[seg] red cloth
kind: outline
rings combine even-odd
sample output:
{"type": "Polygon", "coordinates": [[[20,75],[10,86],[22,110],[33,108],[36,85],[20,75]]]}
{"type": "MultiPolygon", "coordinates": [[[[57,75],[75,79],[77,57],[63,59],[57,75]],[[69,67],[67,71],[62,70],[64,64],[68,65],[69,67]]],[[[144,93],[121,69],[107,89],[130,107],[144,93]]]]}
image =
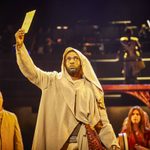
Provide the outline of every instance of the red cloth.
{"type": "Polygon", "coordinates": [[[105,150],[105,149],[102,144],[98,135],[95,129],[93,128],[91,128],[91,126],[87,124],[85,125],[86,131],[88,142],[89,150],[105,150]]]}
{"type": "Polygon", "coordinates": [[[148,142],[150,138],[150,131],[145,131],[144,136],[144,138],[141,133],[137,134],[130,133],[132,134],[128,135],[128,142],[129,150],[136,150],[135,147],[136,144],[140,145],[147,148],[150,148],[148,144],[148,142]]]}

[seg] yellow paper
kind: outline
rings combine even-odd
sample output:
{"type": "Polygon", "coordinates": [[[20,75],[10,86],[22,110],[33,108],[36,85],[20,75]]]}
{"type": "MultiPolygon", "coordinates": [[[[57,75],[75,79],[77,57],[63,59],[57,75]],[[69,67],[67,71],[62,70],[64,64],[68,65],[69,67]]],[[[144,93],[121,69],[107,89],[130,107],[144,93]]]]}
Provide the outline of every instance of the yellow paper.
{"type": "Polygon", "coordinates": [[[27,12],[25,17],[21,28],[25,30],[25,33],[27,33],[29,29],[31,24],[36,10],[31,11],[27,12]]]}

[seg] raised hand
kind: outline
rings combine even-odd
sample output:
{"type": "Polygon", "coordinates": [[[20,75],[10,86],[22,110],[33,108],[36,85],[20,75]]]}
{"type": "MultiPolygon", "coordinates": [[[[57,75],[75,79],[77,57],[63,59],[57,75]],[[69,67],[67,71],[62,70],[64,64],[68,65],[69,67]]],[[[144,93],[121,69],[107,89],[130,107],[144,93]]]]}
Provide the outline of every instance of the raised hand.
{"type": "MultiPolygon", "coordinates": [[[[19,29],[15,34],[16,44],[17,48],[20,48],[21,48],[24,42],[24,37],[25,33],[23,29],[19,29]]],[[[19,49],[17,49],[17,50],[18,50],[19,49]]]]}

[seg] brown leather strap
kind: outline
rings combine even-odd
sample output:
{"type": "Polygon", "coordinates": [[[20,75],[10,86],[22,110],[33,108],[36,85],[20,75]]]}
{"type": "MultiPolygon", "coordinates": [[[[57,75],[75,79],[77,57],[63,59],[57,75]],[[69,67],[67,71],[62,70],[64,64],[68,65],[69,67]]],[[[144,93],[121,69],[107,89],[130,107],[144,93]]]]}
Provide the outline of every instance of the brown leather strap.
{"type": "Polygon", "coordinates": [[[68,143],[76,143],[77,141],[77,136],[79,132],[80,128],[82,124],[80,122],[75,128],[72,133],[68,140],[68,143]]]}

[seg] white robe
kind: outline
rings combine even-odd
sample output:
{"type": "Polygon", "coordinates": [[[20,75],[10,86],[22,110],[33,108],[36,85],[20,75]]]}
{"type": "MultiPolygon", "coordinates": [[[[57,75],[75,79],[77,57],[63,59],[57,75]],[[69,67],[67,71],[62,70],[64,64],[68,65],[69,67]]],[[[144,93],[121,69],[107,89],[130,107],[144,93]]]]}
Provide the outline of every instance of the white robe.
{"type": "MultiPolygon", "coordinates": [[[[104,104],[104,98],[103,91],[99,82],[94,72],[90,63],[85,56],[80,53],[79,51],[72,48],[67,48],[64,53],[63,57],[62,66],[62,71],[58,73],[57,71],[51,72],[46,72],[36,67],[27,52],[27,51],[24,45],[20,50],[16,50],[17,52],[17,62],[21,71],[28,79],[42,90],[42,94],[39,108],[38,115],[34,137],[33,143],[32,150],[60,150],[63,146],[79,122],[91,124],[93,126],[97,124],[101,120],[103,124],[103,127],[100,133],[101,140],[108,149],[113,145],[118,145],[114,132],[108,120],[104,104]],[[84,77],[83,79],[74,82],[66,71],[64,64],[64,57],[66,53],[72,49],[77,52],[81,60],[84,77]]],[[[87,140],[84,126],[82,126],[79,132],[78,142],[79,144],[79,150],[87,150],[87,140]]]]}

